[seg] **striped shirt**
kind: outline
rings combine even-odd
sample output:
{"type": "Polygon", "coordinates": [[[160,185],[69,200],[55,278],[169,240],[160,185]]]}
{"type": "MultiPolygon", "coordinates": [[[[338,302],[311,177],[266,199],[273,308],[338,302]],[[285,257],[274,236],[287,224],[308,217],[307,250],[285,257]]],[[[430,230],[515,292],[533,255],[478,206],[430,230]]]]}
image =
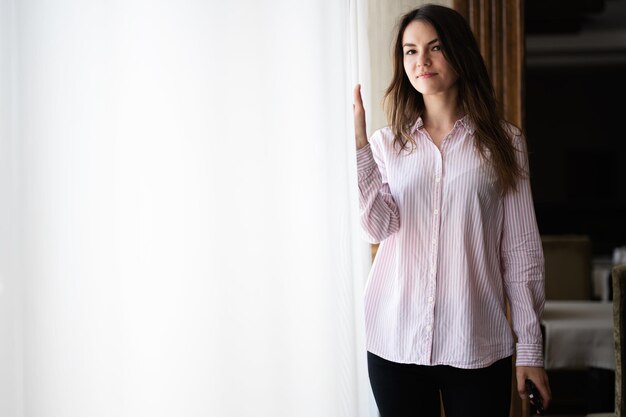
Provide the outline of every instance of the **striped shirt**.
{"type": "MultiPolygon", "coordinates": [[[[474,124],[466,115],[456,122],[452,131],[444,138],[440,150],[432,141],[419,118],[410,131],[417,144],[412,152],[399,152],[393,143],[394,135],[389,128],[378,129],[370,139],[369,144],[357,151],[357,162],[361,224],[369,243],[380,243],[365,289],[366,344],[369,351],[390,361],[423,365],[441,364],[470,369],[485,367],[516,352],[516,366],[543,366],[542,336],[539,321],[544,305],[544,259],[527,174],[518,182],[517,189],[501,196],[496,185],[496,177],[492,167],[478,152],[473,141],[474,124]],[[508,322],[505,297],[509,300],[512,329],[508,322]]],[[[528,162],[525,140],[521,132],[510,124],[506,124],[521,166],[528,174],[528,162]]]]}

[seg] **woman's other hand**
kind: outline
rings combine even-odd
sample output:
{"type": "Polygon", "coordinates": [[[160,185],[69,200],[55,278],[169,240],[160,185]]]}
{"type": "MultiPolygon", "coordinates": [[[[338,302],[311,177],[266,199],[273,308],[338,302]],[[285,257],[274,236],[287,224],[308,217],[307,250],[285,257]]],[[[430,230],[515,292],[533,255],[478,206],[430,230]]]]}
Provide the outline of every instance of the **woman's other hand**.
{"type": "Polygon", "coordinates": [[[360,84],[357,84],[354,89],[354,105],[353,103],[354,116],[355,132],[356,148],[360,149],[367,145],[368,143],[366,131],[366,127],[365,112],[361,95],[360,84]]]}
{"type": "Polygon", "coordinates": [[[545,369],[541,367],[534,367],[518,366],[516,369],[517,389],[519,394],[522,399],[528,398],[528,394],[525,384],[526,379],[530,379],[536,386],[541,396],[544,409],[547,409],[551,400],[551,392],[547,375],[545,369]]]}

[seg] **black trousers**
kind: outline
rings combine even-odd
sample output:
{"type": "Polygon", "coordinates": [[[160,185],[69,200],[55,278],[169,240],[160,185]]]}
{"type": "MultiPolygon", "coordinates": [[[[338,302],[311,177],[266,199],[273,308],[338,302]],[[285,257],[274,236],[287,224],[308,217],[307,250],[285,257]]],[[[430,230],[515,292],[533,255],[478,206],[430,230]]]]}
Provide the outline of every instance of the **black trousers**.
{"type": "Polygon", "coordinates": [[[368,352],[368,371],[373,392],[381,417],[440,417],[440,394],[446,417],[509,417],[511,395],[512,361],[511,357],[500,360],[485,368],[475,369],[462,369],[444,365],[430,366],[397,363],[386,360],[368,352]]]}

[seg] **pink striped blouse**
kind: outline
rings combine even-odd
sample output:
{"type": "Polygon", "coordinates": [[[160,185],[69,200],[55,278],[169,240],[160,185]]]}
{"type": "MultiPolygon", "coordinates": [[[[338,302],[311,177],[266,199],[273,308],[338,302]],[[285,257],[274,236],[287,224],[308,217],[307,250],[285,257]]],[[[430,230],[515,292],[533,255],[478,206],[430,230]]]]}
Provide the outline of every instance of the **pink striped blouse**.
{"type": "MultiPolygon", "coordinates": [[[[517,189],[503,197],[498,194],[493,170],[478,153],[473,142],[474,125],[466,115],[456,122],[452,131],[444,138],[440,151],[431,140],[419,118],[411,130],[417,146],[411,153],[404,151],[400,154],[393,144],[393,133],[387,127],[373,133],[368,145],[357,151],[358,178],[362,227],[370,243],[380,243],[365,289],[365,314],[367,350],[393,362],[427,365],[443,364],[461,368],[482,368],[514,353],[514,332],[517,337],[516,366],[543,366],[542,338],[539,321],[544,305],[544,261],[528,177],[519,181],[517,189]],[[512,330],[506,317],[505,296],[510,301],[512,330]]],[[[528,162],[525,139],[519,130],[507,123],[521,165],[528,173],[528,162]]]]}

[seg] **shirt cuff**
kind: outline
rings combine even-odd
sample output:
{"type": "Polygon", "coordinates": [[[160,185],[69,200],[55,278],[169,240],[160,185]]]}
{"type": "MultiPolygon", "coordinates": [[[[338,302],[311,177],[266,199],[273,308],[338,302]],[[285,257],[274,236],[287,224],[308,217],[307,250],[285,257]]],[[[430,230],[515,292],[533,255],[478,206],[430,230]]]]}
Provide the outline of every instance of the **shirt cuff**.
{"type": "Polygon", "coordinates": [[[363,172],[368,171],[377,167],[371,148],[369,143],[356,151],[357,165],[357,172],[363,172]]]}
{"type": "Polygon", "coordinates": [[[541,344],[524,344],[518,343],[516,348],[517,352],[516,359],[516,366],[540,367],[544,367],[543,348],[541,344]]]}

